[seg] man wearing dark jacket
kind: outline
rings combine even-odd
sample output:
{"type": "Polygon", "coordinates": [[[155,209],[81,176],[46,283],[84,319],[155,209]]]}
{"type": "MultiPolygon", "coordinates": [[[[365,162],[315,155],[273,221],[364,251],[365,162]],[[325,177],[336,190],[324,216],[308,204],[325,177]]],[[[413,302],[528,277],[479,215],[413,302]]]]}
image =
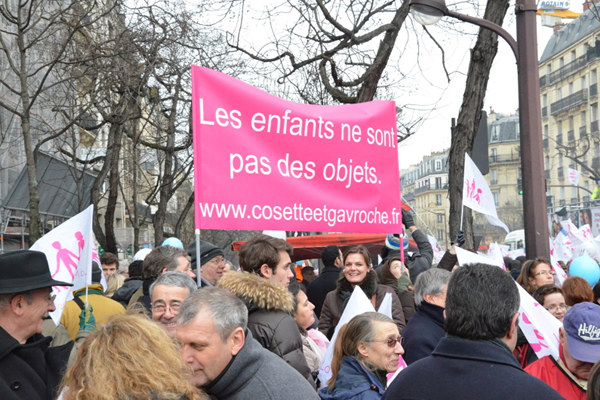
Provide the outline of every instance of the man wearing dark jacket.
{"type": "Polygon", "coordinates": [[[51,277],[50,270],[45,254],[37,251],[16,251],[0,255],[0,400],[54,400],[74,345],[72,341],[58,347],[49,347],[53,338],[41,335],[43,321],[47,314],[55,310],[52,286],[72,286],[72,284],[55,280],[51,277]]]}
{"type": "Polygon", "coordinates": [[[129,278],[126,279],[122,287],[117,290],[112,297],[113,300],[117,301],[126,308],[134,294],[142,285],[142,278],[143,260],[136,260],[131,263],[128,267],[129,278]]]}
{"type": "MultiPolygon", "coordinates": [[[[200,259],[201,287],[214,287],[218,281],[224,274],[225,264],[224,253],[222,249],[208,242],[200,240],[200,259]]],[[[197,264],[196,243],[192,242],[187,249],[187,253],[191,260],[191,268],[197,276],[197,264]]]]}
{"type": "Polygon", "coordinates": [[[417,278],[422,272],[426,271],[432,267],[433,253],[433,249],[426,234],[425,234],[415,226],[415,224],[411,214],[403,209],[402,212],[402,221],[405,228],[410,231],[413,239],[416,242],[419,252],[410,254],[409,252],[405,251],[405,263],[409,270],[410,278],[413,284],[415,283],[417,278]]]}
{"type": "Polygon", "coordinates": [[[520,299],[517,287],[512,278],[501,268],[484,264],[464,265],[453,273],[449,283],[446,299],[446,313],[445,328],[447,336],[442,339],[431,355],[409,366],[398,375],[384,394],[381,400],[402,399],[486,399],[490,400],[519,399],[564,399],[554,389],[523,371],[513,354],[517,339],[517,324],[520,299]]]}
{"type": "MultiPolygon", "coordinates": [[[[186,299],[181,306],[177,322],[177,337],[182,344],[182,360],[190,365],[193,371],[194,384],[201,388],[213,398],[224,400],[281,400],[317,400],[318,396],[315,391],[300,374],[280,358],[265,349],[255,340],[247,327],[248,317],[247,309],[242,302],[228,291],[220,288],[208,287],[195,292],[186,299]]],[[[239,274],[229,273],[224,276],[239,274]]]]}
{"type": "Polygon", "coordinates": [[[319,318],[321,311],[327,293],[337,288],[336,283],[342,268],[342,254],[338,246],[332,245],[324,248],[321,254],[321,258],[324,265],[323,269],[319,275],[314,281],[310,283],[307,289],[307,296],[309,301],[315,306],[314,311],[319,318]]]}
{"type": "Polygon", "coordinates": [[[405,352],[403,357],[408,366],[409,365],[431,354],[441,339],[445,336],[444,325],[444,312],[446,297],[448,283],[452,273],[442,269],[434,268],[420,274],[416,281],[414,290],[415,294],[415,303],[418,310],[412,317],[407,324],[403,332],[404,341],[403,346],[405,352]]]}
{"type": "Polygon", "coordinates": [[[239,252],[240,266],[246,273],[227,273],[220,280],[217,286],[229,290],[244,302],[248,309],[248,327],[254,337],[262,346],[280,357],[302,374],[313,386],[315,385],[303,351],[302,340],[297,324],[291,315],[295,310],[294,298],[287,288],[290,279],[293,275],[290,268],[292,247],[286,241],[262,234],[258,234],[240,247],[239,252]]]}

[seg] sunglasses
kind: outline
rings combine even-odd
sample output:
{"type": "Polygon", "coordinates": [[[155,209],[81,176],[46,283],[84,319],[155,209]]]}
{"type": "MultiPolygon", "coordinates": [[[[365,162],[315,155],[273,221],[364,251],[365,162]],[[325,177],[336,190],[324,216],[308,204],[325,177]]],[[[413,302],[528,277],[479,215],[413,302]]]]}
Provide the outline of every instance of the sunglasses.
{"type": "Polygon", "coordinates": [[[399,343],[402,345],[404,340],[405,339],[401,336],[397,337],[399,338],[392,338],[384,340],[371,340],[366,342],[379,342],[384,343],[390,348],[395,348],[396,344],[399,343]]]}

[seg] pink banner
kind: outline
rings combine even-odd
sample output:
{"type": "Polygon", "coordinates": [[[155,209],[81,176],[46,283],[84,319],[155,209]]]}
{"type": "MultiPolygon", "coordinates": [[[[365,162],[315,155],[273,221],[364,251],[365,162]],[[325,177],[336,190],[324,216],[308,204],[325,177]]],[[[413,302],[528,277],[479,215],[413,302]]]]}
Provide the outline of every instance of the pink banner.
{"type": "Polygon", "coordinates": [[[399,233],[401,229],[401,215],[395,104],[388,100],[351,105],[321,106],[300,104],[281,99],[224,74],[192,65],[192,78],[196,229],[285,230],[331,232],[399,233]]]}

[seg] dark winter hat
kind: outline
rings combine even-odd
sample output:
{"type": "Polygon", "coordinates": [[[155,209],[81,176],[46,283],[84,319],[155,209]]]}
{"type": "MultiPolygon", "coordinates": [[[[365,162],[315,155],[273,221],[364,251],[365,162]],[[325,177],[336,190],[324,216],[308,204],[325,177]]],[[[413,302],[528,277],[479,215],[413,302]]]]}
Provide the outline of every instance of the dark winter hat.
{"type": "Polygon", "coordinates": [[[567,337],[568,350],[572,357],[580,361],[592,363],[597,363],[600,359],[600,305],[588,302],[583,302],[575,305],[568,311],[563,320],[563,327],[566,333],[567,337]]]}
{"type": "MultiPolygon", "coordinates": [[[[200,267],[215,257],[220,256],[224,256],[224,253],[222,249],[217,247],[210,243],[200,240],[201,260],[200,267]]],[[[188,254],[191,258],[191,269],[197,269],[196,256],[196,243],[194,242],[188,246],[187,251],[188,254]]]]}
{"type": "Polygon", "coordinates": [[[97,284],[101,283],[102,273],[102,271],[98,264],[94,261],[92,261],[92,283],[97,283],[97,284]]]}
{"type": "Polygon", "coordinates": [[[70,283],[54,280],[51,275],[49,265],[45,254],[41,252],[29,250],[20,250],[0,255],[0,294],[20,293],[55,286],[74,286],[70,283]]]}

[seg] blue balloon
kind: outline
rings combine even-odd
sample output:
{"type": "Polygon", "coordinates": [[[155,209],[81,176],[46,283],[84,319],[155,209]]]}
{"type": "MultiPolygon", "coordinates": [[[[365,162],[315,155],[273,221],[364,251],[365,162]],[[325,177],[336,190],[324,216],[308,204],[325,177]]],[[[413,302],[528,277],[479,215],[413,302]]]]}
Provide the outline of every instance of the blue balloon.
{"type": "Polygon", "coordinates": [[[597,262],[593,259],[589,257],[585,256],[581,256],[574,259],[571,263],[569,267],[569,276],[575,276],[580,277],[586,280],[592,288],[600,279],[600,267],[597,262]]]}
{"type": "Polygon", "coordinates": [[[162,244],[161,246],[166,246],[166,245],[179,248],[184,249],[184,245],[183,244],[178,238],[174,237],[170,237],[166,239],[165,239],[162,244]]]}

